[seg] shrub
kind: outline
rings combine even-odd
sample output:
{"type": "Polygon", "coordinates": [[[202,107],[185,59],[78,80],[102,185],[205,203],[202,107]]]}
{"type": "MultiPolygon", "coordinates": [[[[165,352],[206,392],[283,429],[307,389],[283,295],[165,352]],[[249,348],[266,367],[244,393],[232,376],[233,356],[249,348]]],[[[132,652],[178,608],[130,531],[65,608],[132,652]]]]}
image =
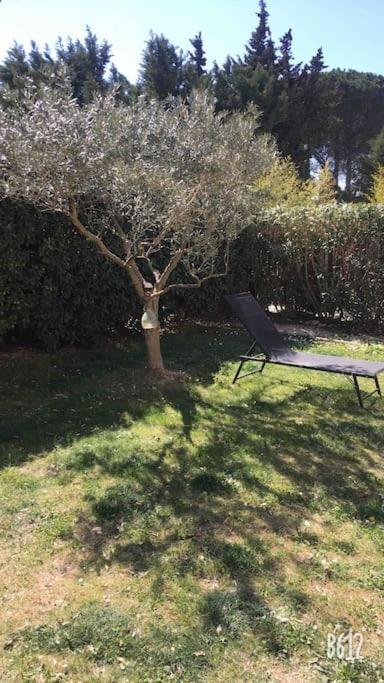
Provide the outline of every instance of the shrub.
{"type": "Polygon", "coordinates": [[[373,176],[373,184],[371,194],[371,198],[374,203],[384,204],[384,166],[379,166],[379,167],[373,176]]]}
{"type": "Polygon", "coordinates": [[[275,287],[270,289],[272,302],[291,311],[306,312],[326,319],[345,318],[364,325],[382,323],[384,316],[384,275],[382,265],[384,250],[384,207],[368,205],[330,204],[316,207],[297,207],[287,210],[277,208],[266,212],[261,223],[261,232],[267,240],[268,249],[273,251],[275,258],[275,287]]]}
{"type": "MultiPolygon", "coordinates": [[[[382,266],[384,251],[384,207],[367,204],[336,204],[317,205],[313,203],[302,206],[282,206],[266,210],[233,245],[229,273],[225,279],[209,283],[200,291],[183,298],[182,310],[189,315],[201,315],[201,311],[209,312],[226,311],[223,298],[227,292],[250,290],[264,306],[272,304],[291,315],[317,317],[325,321],[344,319],[361,328],[377,328],[384,323],[384,274],[382,266]]],[[[165,302],[170,309],[173,301],[169,299],[165,302]]]]}

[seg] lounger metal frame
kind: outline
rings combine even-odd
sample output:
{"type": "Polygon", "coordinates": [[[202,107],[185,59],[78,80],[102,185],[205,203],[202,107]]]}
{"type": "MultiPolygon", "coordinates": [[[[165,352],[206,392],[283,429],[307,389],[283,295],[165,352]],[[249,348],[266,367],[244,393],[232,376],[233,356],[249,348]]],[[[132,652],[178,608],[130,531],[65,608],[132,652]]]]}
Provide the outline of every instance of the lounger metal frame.
{"type": "MultiPolygon", "coordinates": [[[[270,356],[260,345],[257,340],[253,342],[245,354],[239,356],[240,362],[232,382],[234,384],[241,379],[254,374],[261,374],[267,364],[283,365],[291,367],[327,372],[344,375],[351,383],[355,390],[358,402],[360,407],[364,409],[364,400],[376,395],[381,398],[382,394],[377,374],[365,374],[357,372],[351,372],[351,369],[345,371],[341,368],[319,367],[315,367],[304,365],[299,362],[289,362],[282,357],[280,359],[278,355],[270,356]],[[359,383],[359,378],[372,379],[375,384],[375,389],[370,392],[363,392],[359,383]],[[246,362],[259,363],[259,368],[240,374],[243,367],[246,362]],[[260,353],[252,354],[256,348],[260,348],[260,353]]],[[[246,292],[244,295],[237,295],[226,297],[229,304],[234,308],[230,301],[239,296],[245,296],[246,292]]],[[[268,321],[271,326],[271,322],[264,312],[262,314],[268,321]]],[[[254,303],[260,309],[255,299],[254,303]]],[[[279,334],[275,327],[275,334],[279,334]]],[[[257,336],[252,334],[251,336],[257,336]]]]}
{"type": "Polygon", "coordinates": [[[250,355],[257,346],[255,341],[244,355],[239,356],[240,362],[232,382],[234,384],[241,379],[254,374],[261,374],[266,364],[273,364],[305,369],[315,371],[330,372],[336,374],[343,374],[354,387],[360,407],[364,409],[364,401],[370,397],[375,395],[382,396],[380,384],[377,376],[369,377],[365,375],[345,373],[340,370],[332,370],[324,368],[310,368],[304,365],[288,363],[277,359],[272,359],[262,352],[256,355],[250,355]],[[363,392],[359,384],[358,378],[371,379],[375,382],[375,389],[371,392],[363,392]],[[260,367],[240,375],[243,366],[247,361],[260,362],[260,367]]]}

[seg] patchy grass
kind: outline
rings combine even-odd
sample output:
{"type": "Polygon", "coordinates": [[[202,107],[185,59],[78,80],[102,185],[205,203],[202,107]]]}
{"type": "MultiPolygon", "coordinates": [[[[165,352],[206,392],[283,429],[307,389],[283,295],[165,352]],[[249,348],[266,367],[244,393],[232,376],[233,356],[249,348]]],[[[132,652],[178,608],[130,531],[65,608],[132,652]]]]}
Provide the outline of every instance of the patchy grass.
{"type": "MultiPolygon", "coordinates": [[[[182,385],[146,385],[139,341],[104,350],[66,351],[56,354],[8,354],[0,359],[1,410],[0,473],[1,516],[0,520],[1,654],[0,675],[1,681],[101,681],[158,682],[172,680],[217,682],[258,681],[384,681],[383,565],[384,533],[383,452],[384,448],[383,405],[378,402],[367,411],[360,411],[349,384],[341,377],[274,366],[231,387],[237,356],[248,345],[245,336],[236,330],[190,326],[182,335],[164,335],[164,351],[175,368],[183,368],[191,378],[182,385]],[[327,634],[346,632],[350,628],[363,634],[362,661],[350,662],[327,658],[327,634]]],[[[311,350],[384,359],[384,344],[311,343],[311,350]]],[[[300,339],[301,349],[310,344],[300,339]]]]}

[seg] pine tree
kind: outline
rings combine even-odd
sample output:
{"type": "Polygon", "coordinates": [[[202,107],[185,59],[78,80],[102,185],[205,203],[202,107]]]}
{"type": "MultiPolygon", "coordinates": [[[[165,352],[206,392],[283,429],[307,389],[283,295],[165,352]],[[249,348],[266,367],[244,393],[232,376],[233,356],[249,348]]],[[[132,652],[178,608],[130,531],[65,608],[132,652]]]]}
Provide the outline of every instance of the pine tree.
{"type": "Polygon", "coordinates": [[[272,40],[268,20],[269,14],[266,8],[266,4],[265,0],[260,0],[260,10],[257,14],[259,21],[257,28],[253,31],[249,40],[246,46],[246,53],[244,59],[245,64],[255,69],[258,64],[268,69],[274,64],[276,56],[274,44],[272,40]]]}
{"type": "Polygon", "coordinates": [[[24,47],[15,42],[7,52],[6,58],[0,67],[0,82],[12,89],[17,89],[24,82],[25,76],[29,75],[30,70],[30,66],[24,47]]]}
{"type": "Polygon", "coordinates": [[[369,163],[372,139],[379,134],[383,124],[382,112],[384,105],[384,80],[383,76],[351,70],[347,71],[337,69],[320,75],[320,83],[323,87],[324,95],[327,102],[325,124],[323,128],[322,148],[326,150],[327,155],[334,160],[334,173],[336,182],[341,172],[345,179],[344,197],[351,200],[357,193],[366,194],[369,189],[372,173],[374,169],[369,163]]]}
{"type": "Polygon", "coordinates": [[[289,29],[282,37],[280,40],[279,49],[279,56],[277,62],[277,70],[280,78],[284,79],[288,82],[299,75],[301,67],[301,63],[295,64],[293,62],[292,47],[292,29],[289,29]]]}
{"type": "Polygon", "coordinates": [[[319,73],[323,71],[326,67],[324,60],[323,51],[321,47],[317,50],[317,51],[315,55],[311,58],[309,65],[309,71],[313,74],[319,73]]]}
{"type": "Polygon", "coordinates": [[[73,87],[75,97],[81,105],[91,101],[95,92],[102,92],[106,90],[108,86],[106,75],[107,68],[109,64],[111,56],[111,46],[107,41],[99,42],[97,37],[91,30],[87,25],[84,44],[79,40],[73,41],[70,37],[65,46],[59,37],[56,47],[57,60],[67,66],[69,70],[73,87]]]}
{"type": "Polygon", "coordinates": [[[181,93],[183,89],[183,69],[184,61],[182,53],[166,38],[162,35],[157,35],[151,32],[144,51],[141,66],[139,82],[143,89],[149,96],[164,99],[170,95],[177,95],[181,93]]]}
{"type": "Polygon", "coordinates": [[[203,47],[203,40],[200,31],[194,38],[189,41],[194,49],[192,53],[190,50],[189,55],[190,59],[195,68],[196,73],[199,78],[206,74],[206,62],[205,51],[203,47]]]}
{"type": "Polygon", "coordinates": [[[44,67],[46,63],[46,59],[44,55],[40,50],[35,42],[32,39],[31,44],[31,49],[28,56],[28,60],[30,68],[34,70],[38,70],[44,67]]]}
{"type": "Polygon", "coordinates": [[[36,83],[43,81],[56,72],[59,66],[65,65],[68,69],[73,89],[73,95],[78,101],[80,105],[90,102],[96,92],[105,92],[110,84],[108,70],[111,54],[111,45],[106,41],[100,42],[95,34],[87,27],[84,42],[68,38],[65,45],[61,37],[57,40],[55,53],[53,57],[47,45],[42,52],[33,40],[28,55],[23,47],[15,43],[8,52],[6,58],[0,68],[0,86],[5,85],[12,89],[22,90],[24,88],[26,75],[36,83]]]}
{"type": "Polygon", "coordinates": [[[240,108],[240,99],[234,83],[233,72],[235,62],[230,56],[227,56],[226,60],[221,68],[215,61],[213,65],[212,74],[213,91],[217,104],[216,103],[217,110],[232,110],[240,108]]]}
{"type": "Polygon", "coordinates": [[[127,78],[122,74],[118,70],[116,66],[112,63],[110,71],[110,76],[108,82],[109,85],[114,86],[118,86],[116,97],[117,101],[129,104],[137,100],[138,90],[136,86],[131,84],[127,78]]]}
{"type": "Polygon", "coordinates": [[[220,111],[226,110],[231,111],[241,108],[240,99],[237,89],[234,76],[234,69],[236,69],[236,62],[228,55],[222,67],[218,67],[217,61],[213,63],[212,76],[213,91],[216,101],[216,109],[220,111]]]}

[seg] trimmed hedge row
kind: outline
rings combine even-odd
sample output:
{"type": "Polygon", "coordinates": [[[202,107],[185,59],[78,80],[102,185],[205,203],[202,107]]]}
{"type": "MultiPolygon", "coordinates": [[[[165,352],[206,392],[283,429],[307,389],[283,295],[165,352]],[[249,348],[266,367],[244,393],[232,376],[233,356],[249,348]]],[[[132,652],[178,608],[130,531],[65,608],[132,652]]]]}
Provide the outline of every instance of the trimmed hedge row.
{"type": "Polygon", "coordinates": [[[137,315],[137,305],[127,276],[118,268],[101,257],[94,248],[81,237],[62,216],[40,213],[27,206],[4,203],[0,205],[0,339],[7,341],[23,339],[51,348],[66,344],[85,344],[91,342],[99,335],[119,327],[131,317],[137,315]]]}
{"type": "MultiPolygon", "coordinates": [[[[163,299],[163,316],[176,312],[191,316],[224,311],[223,298],[227,292],[251,290],[264,305],[273,304],[292,314],[317,316],[326,320],[348,319],[362,327],[380,327],[384,322],[384,207],[370,205],[333,205],[270,210],[259,217],[257,224],[249,227],[234,244],[231,253],[231,268],[226,278],[213,280],[198,290],[176,290],[163,299]]],[[[51,348],[66,344],[87,344],[100,335],[123,327],[129,319],[135,319],[139,314],[139,308],[127,276],[118,267],[105,261],[94,248],[77,234],[62,216],[38,213],[30,207],[5,203],[0,204],[0,337],[4,342],[23,339],[51,348]]]]}

